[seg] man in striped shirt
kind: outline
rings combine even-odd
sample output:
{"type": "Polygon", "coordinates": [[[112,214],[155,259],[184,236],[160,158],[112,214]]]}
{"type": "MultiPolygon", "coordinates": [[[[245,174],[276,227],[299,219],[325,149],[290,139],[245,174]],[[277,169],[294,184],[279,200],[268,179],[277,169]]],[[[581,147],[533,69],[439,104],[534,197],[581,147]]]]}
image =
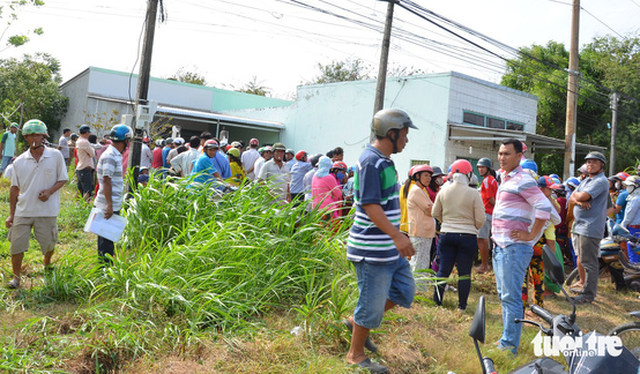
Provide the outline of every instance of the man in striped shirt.
{"type": "MultiPolygon", "coordinates": [[[[96,208],[102,210],[105,219],[109,220],[114,214],[119,215],[122,206],[124,189],[123,172],[123,153],[127,149],[129,141],[133,135],[132,129],[125,125],[121,124],[113,127],[109,136],[112,142],[98,160],[97,173],[99,183],[99,189],[94,204],[96,208]]],[[[104,237],[98,236],[98,251],[99,259],[105,264],[111,264],[114,256],[114,243],[110,240],[104,237]]]]}
{"type": "Polygon", "coordinates": [[[378,350],[368,337],[370,329],[376,328],[380,325],[384,312],[397,305],[407,308],[411,306],[415,291],[413,276],[407,258],[414,255],[415,251],[408,237],[399,231],[400,218],[399,187],[395,166],[390,158],[391,154],[401,152],[408,142],[408,128],[416,128],[406,113],[396,108],[378,111],[374,116],[371,127],[377,137],[363,152],[358,162],[354,182],[354,197],[356,208],[356,215],[350,231],[347,247],[347,258],[354,263],[358,280],[359,298],[353,317],[344,322],[352,332],[351,346],[346,358],[349,363],[374,373],[386,373],[389,369],[372,361],[365,355],[364,347],[374,352],[378,350]]]}
{"type": "Polygon", "coordinates": [[[520,342],[521,324],[515,324],[514,319],[523,317],[521,294],[525,273],[533,254],[533,246],[540,236],[546,222],[551,219],[554,225],[559,223],[559,217],[548,200],[537,186],[536,181],[519,166],[522,155],[522,143],[516,139],[507,139],[500,145],[498,156],[499,163],[503,171],[501,184],[496,197],[492,220],[492,238],[496,245],[494,251],[493,264],[498,294],[501,299],[504,330],[498,344],[499,349],[509,350],[515,355],[520,342]]]}

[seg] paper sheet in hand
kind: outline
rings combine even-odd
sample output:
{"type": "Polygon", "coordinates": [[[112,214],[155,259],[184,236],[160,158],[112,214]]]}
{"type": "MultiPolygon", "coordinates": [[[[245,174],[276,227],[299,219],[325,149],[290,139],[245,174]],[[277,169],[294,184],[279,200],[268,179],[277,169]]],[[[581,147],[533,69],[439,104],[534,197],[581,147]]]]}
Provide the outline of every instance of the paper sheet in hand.
{"type": "Polygon", "coordinates": [[[118,242],[127,223],[126,218],[114,214],[109,220],[105,219],[103,210],[95,208],[93,208],[85,225],[84,230],[86,232],[91,232],[114,242],[118,242]]]}

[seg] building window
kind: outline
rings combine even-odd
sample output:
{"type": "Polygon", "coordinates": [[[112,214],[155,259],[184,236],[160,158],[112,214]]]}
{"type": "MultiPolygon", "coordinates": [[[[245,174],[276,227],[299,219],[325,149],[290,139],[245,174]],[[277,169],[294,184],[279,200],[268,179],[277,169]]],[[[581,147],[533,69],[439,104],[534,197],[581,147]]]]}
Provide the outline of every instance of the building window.
{"type": "Polygon", "coordinates": [[[411,160],[411,167],[419,165],[430,165],[430,161],[428,160],[411,160]]]}
{"type": "Polygon", "coordinates": [[[507,120],[499,118],[467,111],[463,111],[463,123],[472,125],[477,126],[498,129],[503,129],[519,131],[524,131],[524,124],[519,122],[507,120]]]}
{"type": "Polygon", "coordinates": [[[485,125],[485,120],[484,116],[469,112],[464,111],[463,116],[463,122],[467,124],[484,127],[485,125]]]}
{"type": "Polygon", "coordinates": [[[504,120],[496,119],[498,118],[487,117],[487,126],[485,127],[500,129],[504,129],[505,127],[505,122],[504,120]]]}
{"type": "Polygon", "coordinates": [[[510,121],[507,121],[507,129],[510,130],[524,131],[524,126],[523,124],[510,121]]]}

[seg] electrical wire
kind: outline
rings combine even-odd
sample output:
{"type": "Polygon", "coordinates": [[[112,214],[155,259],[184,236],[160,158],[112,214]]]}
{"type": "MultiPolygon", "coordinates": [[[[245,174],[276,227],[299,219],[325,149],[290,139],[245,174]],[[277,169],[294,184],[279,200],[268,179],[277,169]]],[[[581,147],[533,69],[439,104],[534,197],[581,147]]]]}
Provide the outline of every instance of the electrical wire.
{"type": "MultiPolygon", "coordinates": [[[[504,62],[511,60],[485,47],[480,46],[480,51],[476,52],[463,46],[446,43],[427,38],[409,31],[395,27],[394,32],[394,37],[419,47],[428,49],[449,57],[453,57],[462,62],[468,63],[492,73],[504,73],[504,62]],[[493,59],[500,61],[496,63],[493,59]]],[[[359,27],[375,31],[380,34],[383,25],[381,21],[358,13],[352,10],[347,10],[348,14],[364,19],[365,21],[346,16],[299,1],[274,0],[275,1],[322,13],[327,16],[335,17],[359,27]]],[[[317,37],[327,38],[327,34],[311,33],[307,30],[285,26],[246,16],[241,16],[245,19],[260,22],[284,31],[276,33],[281,35],[288,32],[287,36],[291,36],[290,31],[293,31],[317,37]]],[[[493,40],[462,25],[453,23],[460,29],[482,40],[492,42],[510,55],[521,56],[520,51],[493,40]]],[[[196,22],[172,17],[172,21],[185,23],[205,25],[209,27],[232,27],[238,30],[237,26],[214,25],[209,22],[196,22]]],[[[352,44],[371,47],[379,44],[373,41],[369,44],[356,43],[343,39],[331,37],[329,42],[336,43],[352,44]]],[[[234,5],[263,12],[273,17],[273,12],[244,4],[236,4],[223,0],[215,0],[230,5],[234,5]]],[[[320,0],[324,4],[345,11],[346,8],[325,0],[320,0]]],[[[340,24],[306,18],[306,20],[337,26],[340,24]]],[[[191,5],[203,7],[210,10],[217,10],[210,6],[205,6],[201,3],[197,4],[184,2],[191,5]]],[[[416,25],[397,17],[403,24],[416,25]]],[[[237,16],[237,14],[227,11],[220,12],[237,16]]],[[[444,30],[441,26],[437,26],[440,30],[444,30]]],[[[605,96],[601,92],[595,91],[599,94],[605,96]]],[[[564,71],[565,69],[556,67],[558,69],[564,71]]],[[[317,39],[317,43],[323,43],[317,39]]],[[[405,53],[411,52],[405,49],[405,53]]]]}

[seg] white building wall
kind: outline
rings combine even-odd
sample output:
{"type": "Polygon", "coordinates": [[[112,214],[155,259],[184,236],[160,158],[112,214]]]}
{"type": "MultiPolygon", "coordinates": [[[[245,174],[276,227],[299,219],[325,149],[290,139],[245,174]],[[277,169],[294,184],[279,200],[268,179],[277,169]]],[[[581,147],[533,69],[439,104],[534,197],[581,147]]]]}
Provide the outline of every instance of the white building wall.
{"type": "Polygon", "coordinates": [[[536,133],[537,97],[529,94],[460,74],[453,73],[451,83],[451,97],[448,121],[455,124],[462,124],[464,110],[524,123],[524,132],[536,133]]]}
{"type": "MultiPolygon", "coordinates": [[[[70,105],[69,109],[61,121],[60,132],[61,133],[64,128],[70,128],[72,132],[76,132],[80,125],[84,123],[84,115],[83,111],[86,107],[87,103],[87,90],[89,78],[89,74],[83,74],[76,77],[73,83],[62,88],[62,93],[68,97],[70,105]],[[80,103],[80,108],[71,105],[71,103],[80,103]]],[[[53,139],[58,139],[59,134],[51,134],[53,139]]]]}
{"type": "MultiPolygon", "coordinates": [[[[203,110],[207,111],[211,109],[213,98],[213,93],[210,88],[206,87],[178,82],[168,82],[164,80],[159,80],[151,78],[149,84],[149,93],[148,97],[162,104],[199,110],[203,110]]],[[[138,81],[137,76],[130,76],[126,73],[110,71],[94,68],[90,68],[91,76],[88,88],[88,92],[98,94],[101,96],[124,99],[130,98],[135,101],[138,81]]]]}
{"type": "MultiPolygon", "coordinates": [[[[354,165],[362,151],[369,142],[370,126],[373,113],[373,106],[376,85],[376,81],[358,81],[298,87],[298,100],[290,108],[255,110],[231,111],[230,113],[258,119],[284,122],[286,127],[282,134],[282,140],[286,146],[298,150],[303,149],[310,153],[324,153],[340,145],[345,151],[345,162],[349,165],[354,165]]],[[[404,180],[413,160],[427,161],[432,165],[443,166],[445,158],[445,147],[447,135],[447,109],[449,105],[449,74],[433,75],[388,79],[385,98],[385,107],[405,110],[419,130],[410,130],[408,144],[403,152],[392,156],[399,174],[399,180],[404,180]]]]}

